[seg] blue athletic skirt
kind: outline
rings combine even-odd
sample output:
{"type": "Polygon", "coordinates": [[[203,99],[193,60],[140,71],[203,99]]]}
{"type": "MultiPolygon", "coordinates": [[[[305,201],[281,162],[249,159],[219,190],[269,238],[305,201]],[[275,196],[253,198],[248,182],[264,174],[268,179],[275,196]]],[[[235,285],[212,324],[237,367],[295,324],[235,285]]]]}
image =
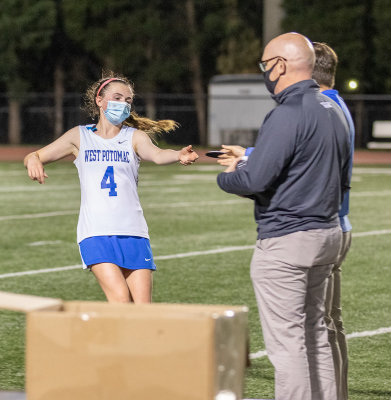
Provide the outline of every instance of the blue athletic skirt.
{"type": "Polygon", "coordinates": [[[106,262],[115,264],[122,268],[133,269],[145,269],[156,270],[156,266],[154,262],[149,240],[146,238],[134,236],[98,236],[85,239],[79,243],[80,252],[84,269],[94,264],[106,262]]]}

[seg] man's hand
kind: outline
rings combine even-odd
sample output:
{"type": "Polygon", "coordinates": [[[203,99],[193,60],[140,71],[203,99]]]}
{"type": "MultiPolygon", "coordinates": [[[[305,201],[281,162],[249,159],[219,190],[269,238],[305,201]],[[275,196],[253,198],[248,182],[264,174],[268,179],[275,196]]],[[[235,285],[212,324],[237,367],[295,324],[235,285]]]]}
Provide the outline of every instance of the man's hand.
{"type": "Polygon", "coordinates": [[[227,167],[223,172],[227,173],[232,172],[236,170],[237,165],[241,158],[237,157],[239,158],[230,158],[230,163],[226,164],[223,164],[219,162],[222,165],[227,165],[227,167]]]}
{"type": "Polygon", "coordinates": [[[245,154],[246,149],[240,146],[232,145],[222,145],[222,149],[221,149],[225,154],[219,156],[217,162],[221,165],[226,166],[230,166],[232,165],[232,161],[237,158],[237,160],[235,166],[235,168],[237,163],[245,154]]]}

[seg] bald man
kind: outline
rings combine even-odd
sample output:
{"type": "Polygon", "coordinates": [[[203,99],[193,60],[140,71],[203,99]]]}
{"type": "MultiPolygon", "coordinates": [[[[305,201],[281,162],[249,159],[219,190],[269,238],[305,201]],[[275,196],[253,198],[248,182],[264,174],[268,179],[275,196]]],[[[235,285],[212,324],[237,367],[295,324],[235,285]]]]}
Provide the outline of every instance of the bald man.
{"type": "Polygon", "coordinates": [[[324,308],[326,281],[338,256],[342,234],[338,217],[338,212],[342,197],[349,185],[349,131],[346,119],[337,104],[319,92],[319,85],[311,79],[315,60],[314,48],[308,38],[296,33],[289,33],[276,37],[265,47],[260,66],[264,73],[265,84],[278,106],[267,115],[260,130],[254,149],[243,167],[236,169],[237,158],[223,173],[218,175],[218,185],[227,192],[253,198],[255,205],[255,218],[258,225],[258,237],[251,264],[251,276],[258,305],[267,353],[275,369],[275,400],[333,400],[337,398],[333,361],[324,319],[324,308]]]}

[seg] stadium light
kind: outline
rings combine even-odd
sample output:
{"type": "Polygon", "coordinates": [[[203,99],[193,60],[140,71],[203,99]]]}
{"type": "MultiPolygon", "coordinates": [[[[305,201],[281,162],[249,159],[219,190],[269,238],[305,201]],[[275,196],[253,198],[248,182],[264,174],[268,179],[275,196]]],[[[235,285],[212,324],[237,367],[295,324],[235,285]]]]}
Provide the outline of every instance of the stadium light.
{"type": "Polygon", "coordinates": [[[347,83],[347,87],[350,91],[354,91],[358,89],[359,83],[358,81],[354,79],[350,79],[347,83]]]}

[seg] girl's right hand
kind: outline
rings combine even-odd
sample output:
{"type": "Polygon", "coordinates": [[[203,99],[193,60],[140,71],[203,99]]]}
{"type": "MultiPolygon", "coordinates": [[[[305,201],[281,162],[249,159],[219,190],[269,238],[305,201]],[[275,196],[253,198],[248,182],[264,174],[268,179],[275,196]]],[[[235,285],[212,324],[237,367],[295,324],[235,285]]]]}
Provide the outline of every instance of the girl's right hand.
{"type": "Polygon", "coordinates": [[[36,152],[29,154],[25,159],[25,163],[24,163],[29,175],[30,179],[37,181],[41,184],[45,184],[45,178],[49,178],[48,177],[44,170],[43,164],[41,161],[37,152],[36,152]]]}

